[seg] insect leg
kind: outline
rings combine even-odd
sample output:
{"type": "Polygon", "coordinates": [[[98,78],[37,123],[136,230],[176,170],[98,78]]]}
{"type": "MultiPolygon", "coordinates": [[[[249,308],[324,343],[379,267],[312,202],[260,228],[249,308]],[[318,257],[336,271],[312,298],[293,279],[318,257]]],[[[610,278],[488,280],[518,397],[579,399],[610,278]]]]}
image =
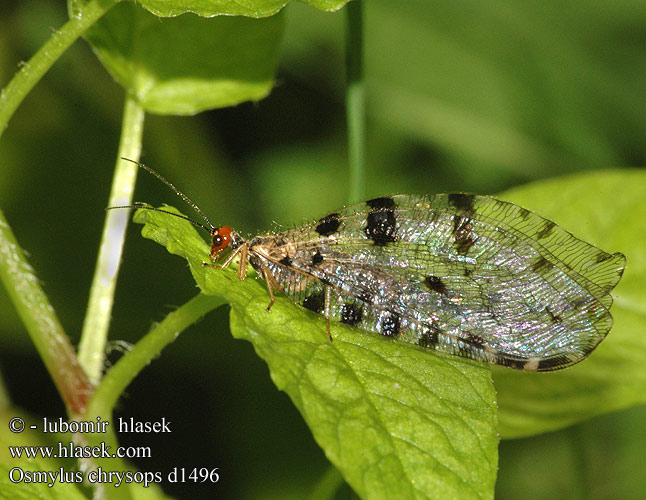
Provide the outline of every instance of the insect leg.
{"type": "Polygon", "coordinates": [[[226,259],[222,264],[218,264],[212,263],[202,262],[202,267],[209,267],[217,269],[223,269],[229,266],[236,256],[240,253],[238,276],[241,281],[245,279],[248,263],[248,258],[247,245],[243,244],[234,250],[226,259]]]}
{"type": "Polygon", "coordinates": [[[246,244],[244,244],[239,247],[240,251],[240,256],[238,266],[239,264],[238,273],[238,277],[240,281],[244,280],[246,275],[248,264],[248,254],[247,250],[248,248],[246,244]]]}
{"type": "Polygon", "coordinates": [[[260,262],[262,277],[265,280],[270,298],[270,302],[266,309],[268,313],[275,302],[275,299],[273,291],[273,287],[277,285],[271,273],[264,264],[265,263],[260,262]]]}
{"type": "Polygon", "coordinates": [[[208,266],[210,267],[214,267],[225,268],[229,266],[233,260],[239,253],[243,252],[243,249],[246,249],[246,245],[241,245],[241,246],[234,250],[225,260],[220,266],[208,266]]]}
{"type": "Polygon", "coordinates": [[[325,297],[324,316],[326,320],[326,329],[330,342],[332,342],[332,338],[330,328],[330,321],[329,317],[331,297],[331,287],[327,286],[325,288],[325,297]]]}

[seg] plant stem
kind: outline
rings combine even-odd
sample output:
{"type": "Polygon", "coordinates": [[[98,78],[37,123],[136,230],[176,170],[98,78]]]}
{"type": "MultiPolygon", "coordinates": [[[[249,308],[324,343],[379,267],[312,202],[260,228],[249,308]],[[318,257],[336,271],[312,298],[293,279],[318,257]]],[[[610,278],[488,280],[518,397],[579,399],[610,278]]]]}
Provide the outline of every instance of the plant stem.
{"type": "MultiPolygon", "coordinates": [[[[114,421],[112,417],[113,409],[122,393],[143,368],[159,355],[163,348],[174,340],[178,334],[211,310],[226,302],[220,297],[199,294],[170,314],[160,323],[153,328],[106,373],[87,406],[87,410],[83,416],[85,420],[94,420],[98,417],[111,423],[105,434],[93,433],[84,435],[86,445],[97,446],[103,441],[114,449],[118,446],[114,421]]],[[[105,471],[117,471],[132,470],[128,463],[118,458],[98,458],[88,463],[91,468],[101,467],[105,471]]],[[[107,500],[126,500],[135,496],[137,485],[133,484],[126,488],[109,488],[104,491],[107,500]]]]}
{"type": "MultiPolygon", "coordinates": [[[[100,379],[104,364],[105,349],[114,299],[114,295],[129,216],[127,210],[112,210],[106,212],[105,222],[87,309],[80,341],[78,357],[79,362],[92,381],[97,384],[100,379]]],[[[140,156],[143,127],[145,113],[135,100],[130,96],[126,97],[119,150],[108,206],[131,205],[138,168],[136,164],[120,159],[123,157],[138,160],[140,156]]]]}
{"type": "Polygon", "coordinates": [[[350,204],[365,199],[365,87],[363,67],[363,5],[361,1],[357,0],[348,3],[345,8],[347,13],[346,34],[346,98],[349,164],[350,172],[350,204]]]}
{"type": "Polygon", "coordinates": [[[18,244],[1,210],[0,213],[0,277],[37,350],[52,378],[70,414],[82,414],[93,388],[85,373],[79,364],[75,352],[39,282],[18,244]]]}
{"type": "Polygon", "coordinates": [[[199,294],[173,312],[169,313],[164,320],[151,329],[144,337],[107,372],[94,394],[88,406],[87,415],[92,418],[99,416],[103,418],[109,418],[118,399],[126,388],[143,368],[149,364],[151,360],[158,356],[162,349],[176,338],[180,332],[212,310],[225,303],[222,297],[199,294]]]}
{"type": "Polygon", "coordinates": [[[6,128],[11,117],[20,104],[39,80],[72,43],[78,39],[84,32],[120,0],[92,0],[84,6],[59,30],[55,31],[48,41],[43,45],[29,61],[24,64],[7,85],[0,93],[0,137],[6,128]]]}

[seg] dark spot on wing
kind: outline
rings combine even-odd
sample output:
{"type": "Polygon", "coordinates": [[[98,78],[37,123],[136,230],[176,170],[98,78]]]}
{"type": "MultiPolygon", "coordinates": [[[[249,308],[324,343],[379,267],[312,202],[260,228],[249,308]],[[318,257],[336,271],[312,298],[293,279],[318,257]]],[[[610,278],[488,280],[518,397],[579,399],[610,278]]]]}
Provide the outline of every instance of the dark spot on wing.
{"type": "Polygon", "coordinates": [[[550,371],[558,368],[562,366],[570,363],[570,359],[566,356],[562,355],[544,359],[539,361],[537,371],[550,371]]]}
{"type": "Polygon", "coordinates": [[[540,256],[532,266],[532,271],[536,273],[546,272],[552,269],[554,265],[544,257],[540,256]]]}
{"type": "Polygon", "coordinates": [[[376,198],[366,201],[366,203],[371,209],[376,210],[394,209],[396,205],[393,198],[389,197],[379,197],[381,198],[376,198]]]}
{"type": "Polygon", "coordinates": [[[341,309],[341,322],[353,326],[361,322],[363,315],[363,311],[361,307],[354,304],[348,303],[344,303],[341,309]]]}
{"type": "Polygon", "coordinates": [[[600,263],[610,259],[614,256],[605,252],[601,252],[597,255],[596,259],[596,263],[600,263]]]}
{"type": "Polygon", "coordinates": [[[373,297],[371,293],[367,291],[363,291],[358,297],[358,299],[368,304],[372,304],[373,302],[373,297]]]}
{"type": "Polygon", "coordinates": [[[364,230],[367,238],[371,240],[377,245],[384,245],[388,243],[396,241],[396,220],[394,210],[376,210],[369,213],[367,217],[367,224],[364,230]]]}
{"type": "Polygon", "coordinates": [[[518,214],[521,219],[525,220],[531,213],[530,211],[524,208],[520,207],[519,206],[519,210],[518,214]]]}
{"type": "Polygon", "coordinates": [[[440,294],[446,294],[447,290],[445,285],[441,278],[434,276],[430,275],[425,278],[423,282],[430,290],[436,292],[440,294]]]}
{"type": "Polygon", "coordinates": [[[312,257],[311,262],[312,260],[312,265],[315,266],[319,264],[323,261],[323,258],[318,250],[317,251],[312,257]]]}
{"type": "Polygon", "coordinates": [[[325,293],[322,291],[316,291],[311,294],[304,299],[302,305],[305,308],[316,313],[320,313],[323,311],[325,304],[325,293]]]}
{"type": "Polygon", "coordinates": [[[588,300],[584,297],[576,297],[571,303],[572,308],[576,310],[582,310],[583,307],[587,305],[588,300]]]}
{"type": "Polygon", "coordinates": [[[288,256],[286,256],[278,262],[283,266],[290,267],[292,264],[292,259],[288,256]]]}
{"type": "Polygon", "coordinates": [[[382,319],[381,326],[381,331],[382,335],[389,337],[395,337],[399,335],[400,331],[400,318],[398,314],[393,313],[389,313],[382,319]]]}
{"type": "Polygon", "coordinates": [[[483,349],[482,338],[471,334],[467,334],[465,338],[460,338],[456,345],[459,355],[466,358],[475,359],[479,359],[480,353],[483,349]]]}
{"type": "Polygon", "coordinates": [[[459,215],[455,215],[457,216],[453,216],[453,232],[456,237],[460,233],[466,232],[470,233],[471,229],[471,220],[467,217],[459,215]]]}
{"type": "Polygon", "coordinates": [[[460,255],[466,255],[471,247],[475,242],[472,231],[473,230],[471,218],[462,216],[453,216],[453,226],[454,238],[456,249],[460,255]]]}
{"type": "Polygon", "coordinates": [[[466,212],[472,212],[475,196],[471,194],[458,193],[448,194],[448,200],[451,205],[457,209],[466,212]]]}
{"type": "Polygon", "coordinates": [[[536,234],[537,239],[541,239],[549,235],[552,231],[556,225],[554,222],[550,221],[546,221],[546,223],[543,229],[536,234]]]}
{"type": "Polygon", "coordinates": [[[497,364],[505,366],[519,370],[523,370],[528,360],[522,359],[508,358],[498,357],[497,364]]]}
{"type": "Polygon", "coordinates": [[[418,345],[422,347],[426,347],[427,348],[436,346],[439,342],[438,337],[438,333],[441,333],[437,327],[431,326],[431,327],[423,331],[418,339],[418,345]]]}
{"type": "Polygon", "coordinates": [[[552,323],[560,323],[562,322],[562,318],[551,310],[549,306],[548,305],[545,309],[545,310],[549,315],[551,319],[552,323]]]}
{"type": "Polygon", "coordinates": [[[469,334],[466,339],[466,341],[469,345],[470,346],[478,349],[482,349],[483,347],[483,339],[481,335],[475,335],[469,334]]]}
{"type": "Polygon", "coordinates": [[[326,237],[331,235],[338,231],[340,225],[339,214],[337,213],[327,215],[318,221],[319,222],[315,229],[316,232],[322,236],[326,237]]]}

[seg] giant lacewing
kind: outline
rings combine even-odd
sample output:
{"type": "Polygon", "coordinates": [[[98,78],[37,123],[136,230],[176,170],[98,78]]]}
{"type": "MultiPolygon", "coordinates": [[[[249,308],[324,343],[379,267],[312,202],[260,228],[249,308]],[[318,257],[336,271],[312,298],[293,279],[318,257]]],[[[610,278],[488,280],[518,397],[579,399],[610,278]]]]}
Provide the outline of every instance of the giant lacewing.
{"type": "Polygon", "coordinates": [[[375,198],[331,213],[311,223],[293,229],[246,239],[228,226],[215,227],[197,205],[157,172],[138,162],[139,166],[157,177],[193,208],[206,224],[144,204],[109,208],[137,208],[162,212],[187,220],[211,234],[210,267],[225,268],[237,257],[239,261],[238,278],[244,281],[249,263],[267,284],[271,308],[276,290],[282,292],[294,302],[326,318],[328,335],[333,320],[376,334],[453,355],[527,371],[551,371],[565,368],[586,358],[607,335],[613,324],[610,308],[613,300],[610,293],[622,276],[626,260],[622,253],[608,253],[578,238],[551,221],[517,205],[491,197],[470,194],[400,195],[375,198]]]}

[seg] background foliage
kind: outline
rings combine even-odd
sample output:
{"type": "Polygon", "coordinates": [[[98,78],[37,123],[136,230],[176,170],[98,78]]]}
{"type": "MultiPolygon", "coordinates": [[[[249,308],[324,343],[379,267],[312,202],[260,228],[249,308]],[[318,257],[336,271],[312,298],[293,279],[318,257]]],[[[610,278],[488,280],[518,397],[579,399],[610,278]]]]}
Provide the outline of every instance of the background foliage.
{"type": "MultiPolygon", "coordinates": [[[[441,6],[419,1],[402,4],[375,0],[366,3],[365,34],[369,116],[367,193],[466,191],[492,193],[530,181],[584,170],[644,165],[646,126],[646,47],[641,22],[646,10],[644,3],[518,1],[510,3],[463,1],[441,6]]],[[[298,223],[342,206],[348,198],[343,101],[343,15],[326,13],[295,3],[284,12],[286,25],[277,84],[266,100],[190,117],[147,116],[143,159],[179,185],[218,223],[232,225],[246,235],[298,223]]],[[[80,333],[98,245],[120,127],[123,93],[84,43],[76,43],[40,82],[17,112],[0,143],[0,203],[69,334],[80,333]]],[[[163,415],[174,422],[175,434],[150,440],[156,454],[141,467],[153,470],[170,459],[181,465],[222,467],[221,498],[304,498],[328,465],[293,405],[271,382],[264,364],[249,344],[230,337],[227,312],[220,309],[186,332],[137,378],[118,408],[118,415],[155,419],[163,415]]],[[[501,443],[497,498],[640,498],[646,494],[638,463],[646,434],[644,408],[632,408],[550,434],[501,443]]],[[[167,312],[196,294],[185,264],[131,231],[126,247],[109,338],[134,342],[167,312]]],[[[62,405],[4,291],[0,290],[0,365],[12,403],[36,415],[64,415],[62,405]]],[[[16,70],[16,61],[28,59],[67,15],[59,2],[0,2],[0,80],[5,84],[16,70]]],[[[175,200],[158,182],[141,176],[136,199],[155,203],[175,200]]],[[[166,491],[183,498],[212,498],[213,489],[179,485],[166,491]]],[[[125,446],[146,444],[137,435],[125,446]]]]}

